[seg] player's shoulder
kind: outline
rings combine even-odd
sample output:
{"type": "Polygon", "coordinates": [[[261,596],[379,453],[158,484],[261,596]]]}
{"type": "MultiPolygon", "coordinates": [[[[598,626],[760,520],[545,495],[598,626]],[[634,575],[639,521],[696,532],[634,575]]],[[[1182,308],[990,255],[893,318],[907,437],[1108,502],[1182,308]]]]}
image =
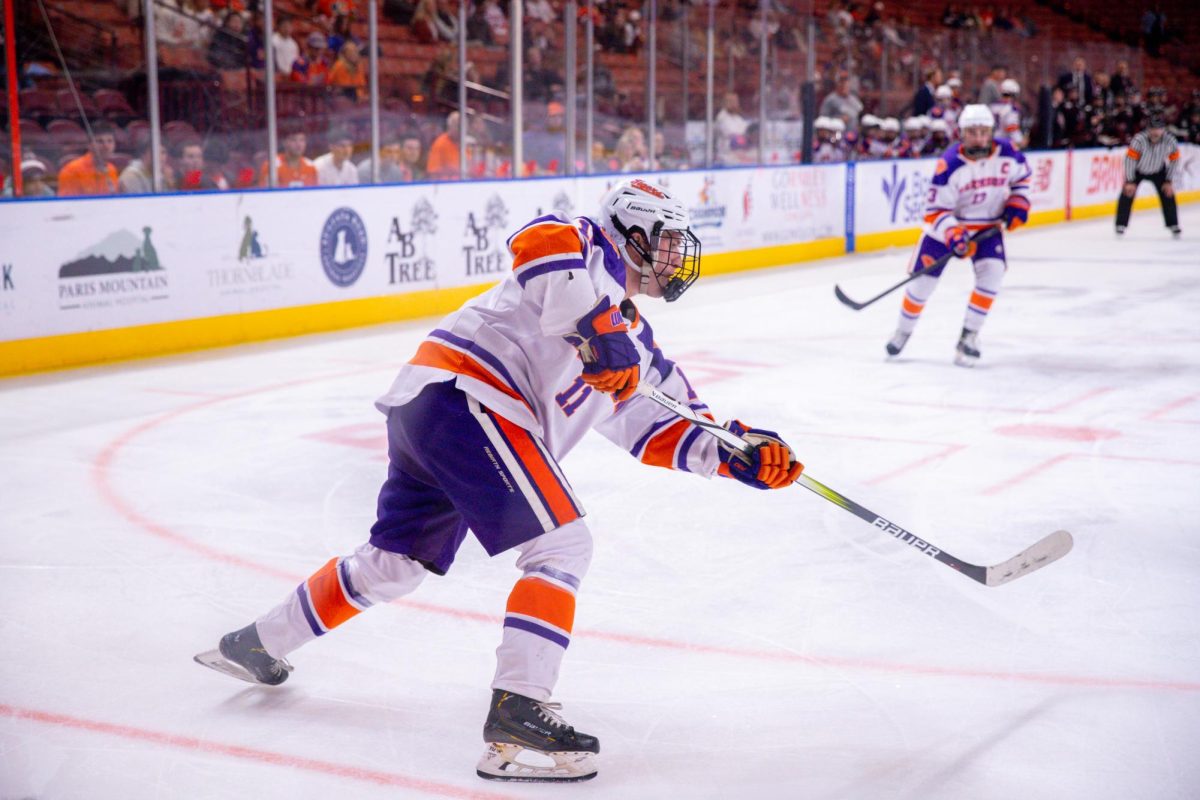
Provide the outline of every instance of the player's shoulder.
{"type": "Polygon", "coordinates": [[[554,211],[537,216],[519,228],[508,238],[508,245],[511,250],[514,245],[548,239],[558,239],[568,242],[573,238],[582,239],[582,236],[572,220],[559,211],[554,211]]]}
{"type": "Polygon", "coordinates": [[[966,161],[961,154],[959,143],[954,143],[941,153],[935,165],[933,181],[934,185],[946,185],[953,173],[965,165],[966,161]]]}
{"type": "Polygon", "coordinates": [[[996,155],[1001,158],[1008,158],[1020,163],[1025,163],[1026,159],[1024,155],[1009,139],[997,137],[995,143],[997,150],[996,155]]]}

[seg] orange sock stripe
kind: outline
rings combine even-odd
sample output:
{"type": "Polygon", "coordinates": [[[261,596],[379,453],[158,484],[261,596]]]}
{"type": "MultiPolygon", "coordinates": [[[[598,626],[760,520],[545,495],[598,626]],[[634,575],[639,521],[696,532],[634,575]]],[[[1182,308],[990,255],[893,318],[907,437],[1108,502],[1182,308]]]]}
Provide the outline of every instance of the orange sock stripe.
{"type": "Polygon", "coordinates": [[[670,469],[675,467],[674,456],[680,441],[691,425],[685,420],[679,420],[656,434],[648,441],[644,448],[641,461],[646,464],[670,469]]]}
{"type": "Polygon", "coordinates": [[[560,526],[577,519],[580,514],[552,468],[547,463],[542,453],[529,432],[493,412],[492,417],[500,428],[515,455],[523,464],[533,482],[544,498],[556,524],[560,526]]]}
{"type": "Polygon", "coordinates": [[[354,607],[345,596],[341,588],[337,575],[338,559],[333,558],[307,580],[307,588],[313,609],[326,629],[332,629],[360,613],[360,609],[354,607]]]}
{"type": "Polygon", "coordinates": [[[986,296],[977,292],[972,292],[970,299],[970,304],[974,305],[983,310],[988,311],[992,305],[994,298],[986,296]]]}
{"type": "Polygon", "coordinates": [[[905,295],[902,302],[903,309],[910,314],[917,315],[922,312],[924,304],[918,304],[914,302],[906,295],[905,295]]]}
{"type": "Polygon", "coordinates": [[[506,611],[510,613],[519,614],[541,620],[568,633],[572,631],[575,608],[575,596],[566,590],[534,577],[524,577],[516,583],[508,599],[506,611]]]}

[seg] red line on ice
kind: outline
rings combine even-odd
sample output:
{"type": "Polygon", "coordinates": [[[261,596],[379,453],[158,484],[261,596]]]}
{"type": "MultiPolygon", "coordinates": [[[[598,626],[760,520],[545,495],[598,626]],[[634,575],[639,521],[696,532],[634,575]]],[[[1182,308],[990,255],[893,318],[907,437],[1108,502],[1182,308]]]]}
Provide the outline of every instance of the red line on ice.
{"type": "Polygon", "coordinates": [[[1076,458],[1097,459],[1188,466],[1200,466],[1200,461],[1149,457],[1092,454],[1067,453],[1052,457],[1016,475],[982,490],[981,494],[988,495],[998,494],[1054,466],[1067,460],[1076,458]]]}
{"type": "Polygon", "coordinates": [[[1161,421],[1172,423],[1185,424],[1200,424],[1200,420],[1160,420],[1159,418],[1167,413],[1192,403],[1200,398],[1200,394],[1196,394],[1181,398],[1151,412],[1144,416],[1143,419],[1161,421]]]}
{"type": "Polygon", "coordinates": [[[1037,409],[943,403],[889,399],[885,402],[900,405],[973,411],[1013,413],[1020,414],[1049,414],[1061,412],[1095,397],[1115,390],[1114,387],[1102,387],[1090,391],[1052,407],[1037,409]]]}
{"type": "Polygon", "coordinates": [[[384,772],[238,745],[224,743],[97,720],[86,719],[57,713],[0,704],[0,715],[49,725],[107,735],[191,751],[225,755],[245,760],[357,780],[385,786],[392,786],[445,797],[497,800],[513,796],[466,789],[434,781],[420,779],[397,773],[384,772]]]}
{"type": "MultiPolygon", "coordinates": [[[[863,659],[807,655],[785,650],[760,650],[690,642],[614,632],[576,629],[576,637],[676,651],[880,672],[884,673],[1002,680],[1052,685],[1066,685],[1105,688],[1162,689],[1184,691],[1200,691],[1200,682],[1186,682],[1062,675],[1050,673],[1017,673],[876,661],[863,659]]],[[[194,541],[148,518],[129,505],[111,485],[109,473],[119,452],[136,437],[162,424],[191,412],[222,402],[291,387],[375,371],[384,367],[371,367],[351,371],[289,381],[211,398],[178,408],[136,425],[110,441],[93,461],[93,476],[103,499],[130,522],[155,536],[218,561],[293,582],[298,582],[305,577],[246,559],[194,541]]],[[[407,599],[392,602],[396,606],[500,627],[500,616],[407,599]]],[[[1034,469],[1039,470],[1072,456],[1068,453],[1034,469]]],[[[902,441],[873,437],[856,437],[884,441],[902,441]]],[[[1200,462],[1174,462],[1196,465],[1200,462]]],[[[958,449],[963,445],[948,445],[958,449]]]]}

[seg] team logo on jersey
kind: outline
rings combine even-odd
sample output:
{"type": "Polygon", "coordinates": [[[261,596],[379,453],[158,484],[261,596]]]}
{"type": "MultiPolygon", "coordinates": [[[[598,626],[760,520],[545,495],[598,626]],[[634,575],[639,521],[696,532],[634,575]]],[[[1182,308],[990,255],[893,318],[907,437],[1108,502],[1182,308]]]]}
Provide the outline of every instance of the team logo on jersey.
{"type": "Polygon", "coordinates": [[[384,256],[388,266],[389,284],[402,284],[436,280],[436,263],[424,253],[424,248],[417,245],[418,236],[423,241],[430,235],[436,234],[438,216],[433,205],[423,196],[413,207],[409,229],[405,232],[399,217],[393,217],[390,224],[384,256]]]}
{"type": "Polygon", "coordinates": [[[368,245],[366,229],[360,216],[351,208],[343,207],[334,211],[324,224],[320,238],[320,252],[323,269],[332,283],[339,287],[347,287],[356,282],[363,272],[366,262],[368,245]]]}
{"type": "Polygon", "coordinates": [[[152,227],[144,226],[140,237],[128,230],[118,230],[81,252],[76,258],[61,265],[58,276],[60,280],[58,290],[60,309],[70,309],[104,307],[121,304],[165,299],[168,295],[168,279],[151,239],[152,227]]]}

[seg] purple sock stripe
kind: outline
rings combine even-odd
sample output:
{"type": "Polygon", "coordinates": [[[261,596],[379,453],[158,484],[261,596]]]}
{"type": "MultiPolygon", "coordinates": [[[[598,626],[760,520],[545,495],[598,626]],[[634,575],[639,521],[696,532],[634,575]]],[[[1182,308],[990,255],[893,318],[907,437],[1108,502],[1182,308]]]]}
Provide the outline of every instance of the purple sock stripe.
{"type": "Polygon", "coordinates": [[[338,571],[342,581],[342,585],[345,590],[354,601],[365,608],[373,605],[372,602],[357,592],[353,586],[345,559],[340,559],[338,563],[338,571]]]}
{"type": "Polygon", "coordinates": [[[900,315],[911,320],[915,320],[919,319],[919,315],[910,314],[906,311],[902,310],[900,315]]]}
{"type": "Polygon", "coordinates": [[[704,431],[698,426],[693,426],[693,430],[685,436],[679,450],[676,462],[677,469],[682,471],[691,472],[687,465],[687,457],[693,444],[704,431]]]}
{"type": "Polygon", "coordinates": [[[512,628],[530,633],[546,639],[566,649],[570,642],[569,638],[563,636],[558,633],[536,624],[527,620],[518,618],[506,617],[504,621],[504,627],[512,628]]]}
{"type": "Polygon", "coordinates": [[[429,337],[441,339],[466,351],[482,360],[499,374],[512,389],[524,398],[524,394],[517,383],[498,358],[476,343],[458,336],[442,329],[435,329],[429,333],[429,337]]]}
{"type": "Polygon", "coordinates": [[[540,565],[529,572],[543,574],[555,579],[570,586],[577,592],[580,586],[580,579],[571,574],[546,565],[540,565]]]}
{"type": "Polygon", "coordinates": [[[998,294],[998,290],[994,291],[990,291],[979,287],[975,287],[974,291],[978,292],[986,296],[994,297],[998,294]]]}
{"type": "Polygon", "coordinates": [[[571,257],[556,261],[548,262],[526,269],[518,267],[516,271],[516,276],[519,284],[524,287],[528,281],[535,277],[556,271],[561,271],[574,269],[585,270],[585,265],[580,257],[571,257]]]}
{"type": "Polygon", "coordinates": [[[303,614],[315,636],[322,636],[326,632],[319,623],[311,607],[305,584],[301,583],[297,588],[297,593],[303,614]]]}

